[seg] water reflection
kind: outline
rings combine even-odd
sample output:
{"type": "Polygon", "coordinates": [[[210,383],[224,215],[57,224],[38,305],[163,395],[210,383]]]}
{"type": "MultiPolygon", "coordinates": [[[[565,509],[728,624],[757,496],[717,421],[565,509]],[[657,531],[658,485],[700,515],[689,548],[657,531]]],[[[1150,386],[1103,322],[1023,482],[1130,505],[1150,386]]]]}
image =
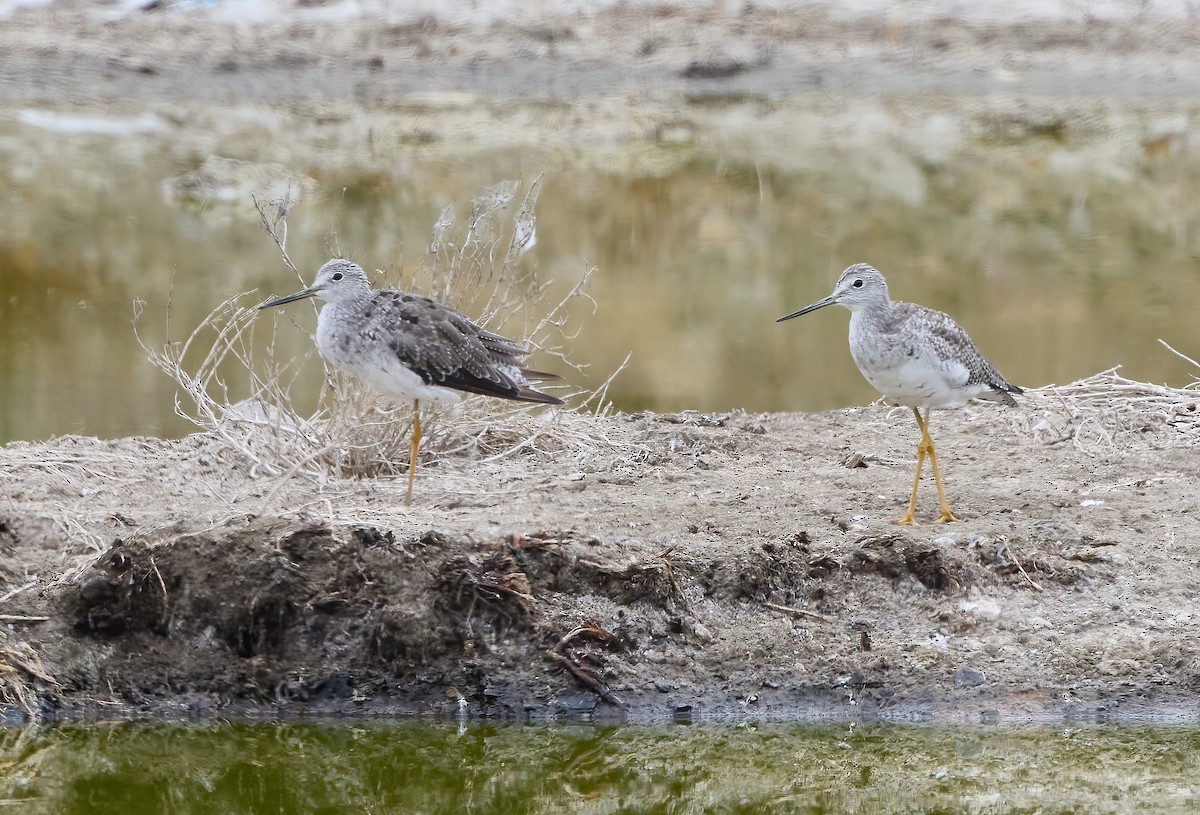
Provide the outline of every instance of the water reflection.
{"type": "Polygon", "coordinates": [[[775,727],[603,727],[456,725],[407,721],[370,723],[65,726],[47,730],[5,731],[0,738],[4,759],[0,796],[27,811],[96,813],[557,812],[821,812],[825,813],[926,812],[1192,812],[1200,803],[1200,732],[1193,728],[936,729],[893,726],[775,727]]]}
{"type": "MultiPolygon", "coordinates": [[[[1159,337],[1195,356],[1200,335],[1191,304],[1200,299],[1199,162],[1187,149],[1148,150],[1136,116],[1099,133],[1050,139],[984,138],[978,120],[935,104],[894,110],[885,103],[847,103],[847,110],[798,112],[733,105],[734,113],[700,111],[722,125],[689,143],[523,149],[408,147],[398,152],[342,143],[324,131],[292,146],[287,168],[317,183],[289,220],[289,250],[309,274],[336,249],[403,282],[424,262],[431,226],[448,203],[464,214],[472,195],[500,179],[547,177],[540,201],[538,244],[527,260],[562,292],[592,263],[600,268],[591,290],[599,306],[574,343],[573,357],[591,366],[583,377],[596,385],[632,351],[634,359],[609,392],[623,409],[824,409],[873,401],[846,349],[846,315],[830,311],[779,327],[772,320],[827,293],[842,266],[869,261],[883,269],[896,296],[950,311],[1010,380],[1025,386],[1068,381],[1120,363],[1131,377],[1184,385],[1194,372],[1154,342],[1159,337]]],[[[122,137],[47,132],[0,116],[0,362],[0,441],[65,433],[181,435],[192,428],[173,414],[174,384],[148,365],[131,332],[134,299],[145,300],[143,330],[152,342],[183,339],[211,308],[233,293],[256,288],[259,296],[297,288],[249,206],[242,202],[166,203],[159,195],[163,179],[198,169],[216,150],[254,156],[256,142],[152,132],[122,137]]],[[[296,354],[308,347],[311,318],[303,314],[281,350],[296,354]]],[[[299,396],[322,386],[316,366],[297,386],[299,396]]],[[[279,161],[279,151],[262,148],[262,164],[279,161]]]]}

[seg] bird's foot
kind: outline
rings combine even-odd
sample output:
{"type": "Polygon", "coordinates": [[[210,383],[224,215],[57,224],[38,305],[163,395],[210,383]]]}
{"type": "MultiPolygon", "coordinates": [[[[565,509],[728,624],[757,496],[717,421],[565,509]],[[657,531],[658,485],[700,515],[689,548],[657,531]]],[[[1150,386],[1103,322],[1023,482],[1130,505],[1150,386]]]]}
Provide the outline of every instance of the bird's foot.
{"type": "Polygon", "coordinates": [[[955,522],[959,520],[948,508],[943,508],[935,520],[936,523],[944,523],[955,522]]]}
{"type": "Polygon", "coordinates": [[[899,525],[905,525],[907,526],[916,525],[914,514],[910,512],[904,516],[896,520],[895,523],[899,525]]]}

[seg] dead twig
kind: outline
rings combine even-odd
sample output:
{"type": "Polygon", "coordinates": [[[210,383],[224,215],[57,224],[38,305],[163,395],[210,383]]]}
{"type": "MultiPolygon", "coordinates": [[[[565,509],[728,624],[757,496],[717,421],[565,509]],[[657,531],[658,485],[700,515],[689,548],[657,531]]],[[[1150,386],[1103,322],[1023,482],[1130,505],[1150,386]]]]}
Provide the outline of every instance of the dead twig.
{"type": "Polygon", "coordinates": [[[555,646],[547,651],[549,658],[566,668],[577,680],[607,703],[617,706],[623,706],[625,702],[612,692],[597,672],[580,664],[583,658],[596,660],[596,656],[588,652],[571,650],[570,645],[577,640],[584,639],[593,640],[608,648],[621,646],[618,638],[597,624],[589,623],[571,630],[559,639],[555,646]]]}
{"type": "Polygon", "coordinates": [[[272,238],[280,252],[282,259],[289,269],[299,274],[297,267],[291,259],[286,249],[287,235],[287,226],[286,217],[295,202],[291,196],[290,181],[288,191],[284,198],[266,203],[262,202],[255,194],[251,196],[254,205],[260,216],[260,224],[265,233],[272,238]],[[269,205],[275,211],[269,216],[267,211],[269,205]]]}
{"type": "Polygon", "coordinates": [[[1004,543],[1005,550],[1019,571],[1032,587],[1038,592],[1042,592],[1043,588],[1035,581],[1029,575],[1021,563],[1014,549],[1012,548],[1011,543],[1006,540],[1004,543]]]}
{"type": "Polygon", "coordinates": [[[547,654],[554,661],[560,664],[587,688],[598,696],[604,701],[615,706],[624,706],[623,700],[611,691],[595,672],[578,665],[565,655],[551,651],[547,654]]]}
{"type": "Polygon", "coordinates": [[[619,642],[614,635],[595,625],[575,628],[562,637],[551,651],[561,653],[574,639],[582,637],[590,637],[606,645],[613,645],[619,642]]]}
{"type": "Polygon", "coordinates": [[[1189,363],[1198,369],[1197,375],[1200,376],[1200,362],[1192,358],[1187,356],[1171,346],[1160,338],[1157,341],[1170,352],[1185,361],[1189,363]]]}
{"type": "Polygon", "coordinates": [[[37,585],[38,580],[35,578],[11,590],[0,596],[0,603],[6,602],[21,593],[36,585],[37,585]]]}
{"type": "MultiPolygon", "coordinates": [[[[1184,387],[1173,387],[1135,381],[1119,375],[1117,366],[1065,385],[1049,385],[1028,391],[1022,400],[1024,410],[998,413],[1006,421],[1026,425],[1025,429],[1049,445],[1070,442],[1080,451],[1091,454],[1097,449],[1111,449],[1119,445],[1119,436],[1143,433],[1160,428],[1174,431],[1174,438],[1185,444],[1200,444],[1200,378],[1184,387]]],[[[1196,362],[1163,343],[1169,350],[1188,362],[1196,362]]]]}
{"type": "Polygon", "coordinates": [[[152,571],[156,577],[162,593],[163,615],[164,622],[167,622],[169,617],[169,596],[168,591],[160,571],[152,554],[149,559],[152,571]]]}

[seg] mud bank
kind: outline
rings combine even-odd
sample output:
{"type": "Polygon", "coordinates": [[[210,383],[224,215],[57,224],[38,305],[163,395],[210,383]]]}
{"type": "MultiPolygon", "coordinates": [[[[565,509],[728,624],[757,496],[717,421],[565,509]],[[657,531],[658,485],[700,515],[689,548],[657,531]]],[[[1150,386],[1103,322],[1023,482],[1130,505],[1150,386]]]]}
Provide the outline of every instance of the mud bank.
{"type": "MultiPolygon", "coordinates": [[[[1193,610],[1200,572],[1194,447],[1181,427],[1147,414],[1143,428],[1113,427],[1108,449],[1045,429],[1042,412],[971,409],[938,417],[937,437],[958,524],[896,527],[911,479],[913,431],[902,412],[879,407],[824,414],[570,416],[613,439],[612,453],[513,456],[500,464],[444,458],[420,472],[416,505],[402,506],[403,477],[314,482],[262,478],[214,437],[200,434],[181,441],[67,439],[0,450],[0,526],[6,551],[4,685],[10,704],[42,716],[461,713],[509,718],[597,717],[635,720],[873,718],[966,721],[1040,720],[1076,716],[1196,719],[1200,674],[1200,624],[1193,610]]],[[[918,519],[932,520],[935,498],[925,483],[918,519]]]]}

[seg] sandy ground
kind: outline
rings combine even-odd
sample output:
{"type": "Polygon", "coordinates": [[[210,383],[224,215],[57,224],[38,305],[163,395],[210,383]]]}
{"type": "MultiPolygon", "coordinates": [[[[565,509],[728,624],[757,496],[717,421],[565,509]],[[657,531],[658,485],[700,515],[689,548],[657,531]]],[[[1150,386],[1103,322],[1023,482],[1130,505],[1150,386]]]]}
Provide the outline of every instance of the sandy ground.
{"type": "MultiPolygon", "coordinates": [[[[442,458],[420,474],[416,505],[404,508],[399,478],[326,481],[267,477],[212,434],[181,440],[68,438],[0,449],[0,545],[5,550],[0,682],[13,708],[36,713],[212,715],[236,711],[461,712],[523,717],[607,716],[646,720],[686,717],[788,719],[873,716],[964,721],[1090,716],[1196,718],[1200,655],[1196,400],[1179,391],[1154,404],[1140,392],[1088,403],[1053,394],[1029,397],[1017,411],[983,407],[933,417],[950,497],[962,523],[895,527],[911,484],[916,429],[906,412],[873,407],[816,415],[556,416],[547,432],[592,441],[539,454],[537,446],[492,462],[468,455],[442,458]]],[[[471,23],[354,21],[233,26],[201,17],[63,3],[42,10],[16,9],[0,29],[0,96],[6,103],[118,112],[127,100],[293,102],[350,95],[360,102],[444,92],[565,99],[654,100],[682,93],[1012,92],[1187,95],[1199,84],[1195,21],[1159,18],[995,24],[880,16],[846,22],[825,12],[633,11],[471,23]]],[[[935,515],[931,485],[924,483],[919,519],[935,515]]],[[[455,98],[428,96],[431,116],[455,98]]]]}

